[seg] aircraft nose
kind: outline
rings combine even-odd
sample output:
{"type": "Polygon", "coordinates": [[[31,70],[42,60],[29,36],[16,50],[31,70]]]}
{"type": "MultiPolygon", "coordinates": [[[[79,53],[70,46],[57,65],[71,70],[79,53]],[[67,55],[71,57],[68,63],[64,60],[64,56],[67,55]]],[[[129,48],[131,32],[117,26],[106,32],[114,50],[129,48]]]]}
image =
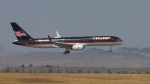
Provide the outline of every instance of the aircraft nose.
{"type": "Polygon", "coordinates": [[[125,41],[121,40],[121,44],[124,44],[124,42],[125,41]]]}

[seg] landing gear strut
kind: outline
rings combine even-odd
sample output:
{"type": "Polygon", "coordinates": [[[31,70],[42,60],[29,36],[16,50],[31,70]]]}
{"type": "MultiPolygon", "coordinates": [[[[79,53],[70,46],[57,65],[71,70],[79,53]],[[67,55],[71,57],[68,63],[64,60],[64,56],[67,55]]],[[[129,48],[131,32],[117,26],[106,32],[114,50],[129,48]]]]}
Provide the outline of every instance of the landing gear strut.
{"type": "Polygon", "coordinates": [[[112,46],[110,46],[110,48],[109,52],[112,52],[112,46]]]}
{"type": "Polygon", "coordinates": [[[62,54],[66,55],[64,54],[69,54],[70,52],[68,48],[66,48],[65,52],[62,54]]]}

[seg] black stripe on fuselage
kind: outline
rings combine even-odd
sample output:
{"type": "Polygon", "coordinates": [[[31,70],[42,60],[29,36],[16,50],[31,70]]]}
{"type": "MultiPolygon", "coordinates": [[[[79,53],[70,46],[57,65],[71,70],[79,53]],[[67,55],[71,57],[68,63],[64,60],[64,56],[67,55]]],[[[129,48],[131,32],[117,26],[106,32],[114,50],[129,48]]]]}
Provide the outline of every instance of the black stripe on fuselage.
{"type": "Polygon", "coordinates": [[[15,42],[13,42],[13,44],[20,45],[28,45],[43,44],[54,44],[54,42],[58,42],[71,43],[81,43],[96,42],[121,42],[123,41],[119,38],[114,36],[88,36],[86,37],[65,37],[55,38],[51,38],[52,41],[51,41],[47,38],[39,38],[25,41],[19,42],[21,41],[17,42],[19,41],[15,42]]]}
{"type": "MultiPolygon", "coordinates": [[[[58,39],[56,40],[64,39],[68,40],[66,39],[82,39],[80,40],[85,39],[93,39],[94,37],[97,38],[101,38],[110,37],[110,38],[106,40],[111,40],[109,39],[114,40],[121,39],[119,37],[111,36],[87,36],[85,37],[66,37],[54,38],[50,38],[53,39],[58,39]]],[[[35,38],[37,39],[33,39],[36,40],[47,40],[49,38],[35,38]]],[[[103,38],[103,40],[104,40],[104,39],[103,38]]]]}

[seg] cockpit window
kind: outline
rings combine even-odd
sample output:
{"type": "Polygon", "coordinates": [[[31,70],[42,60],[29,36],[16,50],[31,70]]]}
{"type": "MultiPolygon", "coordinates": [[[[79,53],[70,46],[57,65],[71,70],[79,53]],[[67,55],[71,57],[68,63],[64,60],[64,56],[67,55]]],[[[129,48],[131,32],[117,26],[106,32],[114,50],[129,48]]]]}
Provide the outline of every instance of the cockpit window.
{"type": "Polygon", "coordinates": [[[121,39],[117,37],[113,37],[110,39],[115,40],[121,40],[121,39]]]}

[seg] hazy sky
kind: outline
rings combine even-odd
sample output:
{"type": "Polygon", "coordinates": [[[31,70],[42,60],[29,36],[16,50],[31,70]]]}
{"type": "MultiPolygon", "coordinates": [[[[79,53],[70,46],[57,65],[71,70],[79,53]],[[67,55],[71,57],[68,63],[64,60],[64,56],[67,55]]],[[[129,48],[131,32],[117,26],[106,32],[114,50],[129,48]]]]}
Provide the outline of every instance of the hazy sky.
{"type": "MultiPolygon", "coordinates": [[[[33,37],[47,37],[48,34],[52,37],[56,36],[55,31],[57,30],[60,34],[62,36],[77,36],[108,35],[117,36],[124,40],[125,44],[121,46],[132,47],[139,47],[141,48],[146,47],[150,47],[150,0],[0,0],[0,30],[1,28],[0,35],[0,46],[2,46],[8,49],[16,51],[54,51],[61,50],[61,49],[38,49],[22,47],[14,45],[11,42],[15,40],[16,38],[13,32],[11,27],[10,22],[16,22],[33,37]]],[[[62,49],[62,51],[64,51],[64,49],[62,49]]]]}

